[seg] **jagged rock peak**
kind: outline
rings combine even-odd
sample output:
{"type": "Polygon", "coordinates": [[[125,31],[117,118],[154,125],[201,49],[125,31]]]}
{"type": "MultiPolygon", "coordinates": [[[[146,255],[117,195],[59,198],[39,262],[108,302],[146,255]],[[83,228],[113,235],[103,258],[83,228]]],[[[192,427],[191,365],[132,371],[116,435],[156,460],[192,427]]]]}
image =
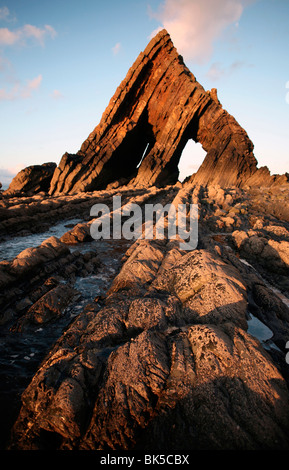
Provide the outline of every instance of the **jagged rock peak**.
{"type": "Polygon", "coordinates": [[[185,145],[190,138],[201,143],[208,155],[195,178],[203,183],[214,182],[223,186],[240,185],[256,171],[257,163],[253,153],[253,145],[246,133],[231,115],[224,110],[217,97],[216,90],[207,93],[186,66],[175,48],[167,31],[162,29],[140,54],[111,99],[103,114],[100,122],[87,138],[76,155],[65,153],[54,173],[50,189],[50,194],[70,193],[100,189],[104,188],[111,184],[129,184],[133,186],[142,186],[174,184],[178,179],[178,163],[185,145]]]}

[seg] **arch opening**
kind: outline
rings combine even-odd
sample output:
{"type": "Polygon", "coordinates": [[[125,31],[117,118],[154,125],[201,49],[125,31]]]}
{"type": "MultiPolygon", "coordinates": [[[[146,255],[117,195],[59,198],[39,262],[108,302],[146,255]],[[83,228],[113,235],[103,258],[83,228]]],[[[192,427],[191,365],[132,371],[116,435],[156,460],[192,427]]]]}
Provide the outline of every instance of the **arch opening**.
{"type": "Polygon", "coordinates": [[[179,181],[182,182],[188,177],[197,172],[199,168],[203,162],[205,158],[207,153],[202,147],[202,146],[199,142],[195,142],[191,137],[187,142],[183,150],[178,164],[179,174],[179,181]]]}

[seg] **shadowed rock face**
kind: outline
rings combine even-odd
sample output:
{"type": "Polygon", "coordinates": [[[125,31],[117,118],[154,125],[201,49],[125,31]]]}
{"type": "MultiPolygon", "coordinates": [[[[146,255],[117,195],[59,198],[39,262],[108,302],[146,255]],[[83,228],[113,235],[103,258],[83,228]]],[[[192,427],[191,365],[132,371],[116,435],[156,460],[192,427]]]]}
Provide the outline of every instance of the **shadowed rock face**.
{"type": "Polygon", "coordinates": [[[257,170],[257,163],[253,153],[253,145],[246,133],[231,115],[224,110],[217,97],[215,88],[210,92],[206,92],[186,66],[174,46],[167,31],[163,30],[154,37],[144,51],[139,56],[116,91],[103,115],[99,124],[88,137],[76,155],[66,153],[54,173],[50,188],[50,194],[69,193],[102,189],[117,181],[121,184],[129,183],[133,186],[144,186],[174,184],[178,178],[178,165],[181,154],[188,140],[192,139],[201,143],[207,155],[195,178],[196,182],[206,183],[213,182],[225,186],[235,185],[239,186],[257,170]]]}
{"type": "Polygon", "coordinates": [[[7,193],[30,193],[34,194],[42,191],[47,192],[50,186],[50,184],[56,165],[54,162],[51,162],[40,165],[34,165],[27,167],[22,170],[14,177],[9,186],[7,193]]]}

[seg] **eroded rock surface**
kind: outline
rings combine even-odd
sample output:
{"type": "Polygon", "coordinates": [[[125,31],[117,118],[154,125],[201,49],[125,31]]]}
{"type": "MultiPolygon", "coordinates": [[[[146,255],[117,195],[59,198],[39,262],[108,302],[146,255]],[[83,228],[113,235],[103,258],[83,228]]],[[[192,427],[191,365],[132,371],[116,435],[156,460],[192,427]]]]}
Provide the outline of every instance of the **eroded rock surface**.
{"type": "MultiPolygon", "coordinates": [[[[160,203],[188,201],[199,205],[199,240],[197,249],[190,251],[180,249],[179,240],[133,240],[122,254],[122,265],[112,278],[108,290],[86,304],[72,320],[43,359],[21,396],[21,406],[9,440],[9,449],[130,450],[233,449],[289,449],[289,414],[288,367],[285,361],[286,343],[289,337],[289,307],[267,282],[286,291],[283,285],[285,265],[276,265],[275,273],[265,262],[261,267],[258,259],[248,253],[249,264],[241,251],[242,241],[256,236],[255,232],[262,230],[263,237],[256,237],[263,243],[266,234],[274,234],[274,242],[283,245],[288,236],[288,223],[257,210],[256,202],[262,195],[236,188],[188,184],[181,187],[171,186],[165,191],[131,195],[124,202],[136,201],[160,203]],[[271,331],[270,340],[263,341],[251,333],[252,315],[271,331]]],[[[66,307],[67,294],[77,286],[67,270],[68,285],[52,279],[46,281],[41,289],[41,296],[28,296],[32,302],[18,317],[10,334],[24,334],[57,322],[66,307]],[[58,290],[59,306],[54,304],[58,290]]],[[[41,247],[27,252],[26,269],[35,269],[35,261],[50,247],[62,258],[70,257],[69,247],[79,248],[71,267],[85,256],[86,237],[80,235],[90,231],[91,220],[67,231],[61,240],[50,240],[41,247]]],[[[21,255],[4,266],[7,274],[26,256],[21,255]]],[[[91,272],[83,263],[81,269],[87,269],[86,278],[106,267],[99,262],[91,272]]],[[[92,261],[92,252],[85,260],[92,261]]]]}
{"type": "MultiPolygon", "coordinates": [[[[180,257],[169,272],[158,275],[158,269],[150,269],[149,262],[156,262],[154,241],[144,243],[142,261],[147,264],[150,276],[141,277],[138,264],[134,262],[140,245],[136,244],[120,273],[121,279],[128,266],[139,285],[114,283],[103,304],[88,306],[77,318],[57,343],[22,396],[22,409],[13,431],[12,448],[45,449],[45,436],[51,432],[58,449],[148,449],[153,447],[161,450],[182,449],[261,449],[288,448],[289,396],[286,382],[268,354],[256,339],[246,332],[247,326],[246,306],[247,302],[246,282],[234,267],[225,265],[215,252],[205,249],[187,254],[179,253],[180,257]],[[219,296],[219,285],[210,282],[214,279],[230,290],[219,296]]],[[[163,257],[157,257],[158,263],[171,253],[162,247],[163,257]]]]}

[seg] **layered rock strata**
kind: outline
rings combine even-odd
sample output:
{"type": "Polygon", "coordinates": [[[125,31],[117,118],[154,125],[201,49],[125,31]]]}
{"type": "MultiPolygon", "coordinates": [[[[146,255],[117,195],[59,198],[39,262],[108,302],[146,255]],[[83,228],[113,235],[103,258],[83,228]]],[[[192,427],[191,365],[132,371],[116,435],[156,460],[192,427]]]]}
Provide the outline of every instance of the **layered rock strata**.
{"type": "Polygon", "coordinates": [[[203,183],[214,182],[223,186],[240,185],[256,171],[256,160],[253,154],[253,145],[246,133],[231,115],[223,109],[214,91],[206,92],[186,66],[174,46],[168,34],[164,29],[153,39],[139,56],[114,94],[97,127],[93,130],[76,155],[66,153],[54,173],[50,188],[50,194],[57,194],[102,189],[112,183],[124,184],[129,182],[134,186],[143,186],[173,184],[178,180],[178,163],[183,150],[189,138],[200,142],[207,153],[205,160],[196,177],[196,181],[203,183]]]}
{"type": "MultiPolygon", "coordinates": [[[[274,233],[274,248],[281,254],[288,236],[287,223],[256,209],[256,196],[237,188],[223,189],[217,186],[186,185],[182,188],[173,187],[155,193],[155,203],[176,203],[185,200],[199,205],[199,243],[197,249],[189,252],[180,249],[178,240],[133,240],[123,255],[121,268],[112,279],[108,290],[86,305],[70,323],[40,364],[22,395],[22,405],[8,444],[10,449],[150,450],[213,449],[288,449],[289,412],[288,367],[285,362],[286,345],[289,335],[289,308],[259,274],[259,265],[244,242],[243,232],[258,238],[265,247],[264,239],[274,233]],[[258,340],[250,331],[251,314],[271,330],[270,342],[258,340]]],[[[40,323],[43,329],[60,319],[67,305],[64,288],[75,289],[72,277],[62,261],[63,271],[70,285],[50,282],[34,301],[13,319],[14,327],[10,334],[35,332],[40,323]],[[61,288],[63,302],[57,311],[53,300],[61,288]]],[[[64,234],[61,240],[51,240],[6,264],[6,274],[16,273],[18,264],[26,273],[26,281],[44,261],[43,255],[51,257],[52,266],[71,255],[67,250],[71,242],[80,250],[87,243],[81,235],[84,229],[89,231],[90,220],[64,234]]],[[[279,286],[289,267],[287,259],[284,255],[282,267],[278,258],[264,261],[262,275],[267,270],[272,282],[279,286]]],[[[91,272],[87,268],[86,277],[102,268],[99,262],[91,272]]],[[[100,247],[100,242],[94,242],[95,257],[100,247]]],[[[137,192],[130,200],[141,200],[137,192]]],[[[256,242],[250,244],[250,251],[255,249],[256,242]]],[[[80,254],[71,265],[83,258],[80,254]]],[[[142,195],[143,203],[148,200],[142,195]]]]}
{"type": "Polygon", "coordinates": [[[186,66],[175,48],[167,31],[162,29],[150,42],[134,63],[112,97],[99,123],[84,142],[76,154],[65,153],[56,169],[52,164],[30,167],[21,171],[12,182],[6,194],[48,192],[52,195],[73,194],[82,192],[115,188],[126,185],[133,187],[163,186],[176,183],[179,174],[178,165],[183,150],[189,138],[200,143],[207,154],[197,173],[189,179],[196,184],[219,184],[223,187],[237,186],[246,187],[288,185],[288,175],[271,175],[267,167],[257,168],[257,162],[253,153],[253,144],[245,131],[234,118],[221,105],[215,88],[206,92],[186,66]]]}

